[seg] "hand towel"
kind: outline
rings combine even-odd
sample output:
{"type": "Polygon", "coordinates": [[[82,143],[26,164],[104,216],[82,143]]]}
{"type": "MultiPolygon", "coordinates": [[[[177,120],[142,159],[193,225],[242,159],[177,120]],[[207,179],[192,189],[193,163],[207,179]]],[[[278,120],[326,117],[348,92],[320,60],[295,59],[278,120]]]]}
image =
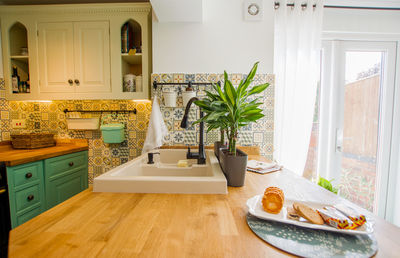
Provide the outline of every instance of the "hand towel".
{"type": "Polygon", "coordinates": [[[142,151],[142,154],[147,152],[155,148],[162,146],[163,142],[163,138],[168,134],[168,130],[163,118],[157,98],[157,96],[155,96],[153,100],[152,109],[146,137],[142,151]]]}

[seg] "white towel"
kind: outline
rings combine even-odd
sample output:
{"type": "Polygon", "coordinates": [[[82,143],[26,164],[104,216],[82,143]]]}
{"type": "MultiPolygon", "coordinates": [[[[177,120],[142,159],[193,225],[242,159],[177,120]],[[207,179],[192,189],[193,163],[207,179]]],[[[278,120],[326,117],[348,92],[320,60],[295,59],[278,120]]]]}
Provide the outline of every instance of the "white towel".
{"type": "Polygon", "coordinates": [[[163,138],[168,134],[168,130],[163,118],[159,105],[157,98],[157,96],[155,96],[153,100],[152,109],[146,137],[142,151],[142,154],[147,152],[155,148],[162,146],[163,142],[163,138]]]}

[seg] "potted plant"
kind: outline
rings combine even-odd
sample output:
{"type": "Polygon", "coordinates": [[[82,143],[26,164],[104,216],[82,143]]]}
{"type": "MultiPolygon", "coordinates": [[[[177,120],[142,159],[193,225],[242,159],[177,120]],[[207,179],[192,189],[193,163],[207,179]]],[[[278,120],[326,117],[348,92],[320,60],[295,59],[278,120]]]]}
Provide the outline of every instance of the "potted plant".
{"type": "Polygon", "coordinates": [[[263,117],[262,111],[259,107],[262,103],[259,97],[252,100],[249,99],[250,96],[260,93],[266,89],[269,85],[268,83],[257,85],[249,89],[249,87],[253,80],[257,70],[258,62],[253,65],[251,70],[245,79],[241,81],[237,87],[233,86],[232,82],[228,78],[226,71],[224,71],[224,83],[223,90],[219,84],[214,84],[213,87],[216,93],[206,91],[207,97],[194,103],[200,107],[207,114],[200,120],[195,123],[203,121],[209,124],[209,131],[215,128],[226,129],[228,141],[228,149],[221,151],[219,157],[221,167],[227,178],[228,186],[243,186],[244,182],[247,163],[247,155],[236,148],[238,133],[240,128],[263,117]]]}

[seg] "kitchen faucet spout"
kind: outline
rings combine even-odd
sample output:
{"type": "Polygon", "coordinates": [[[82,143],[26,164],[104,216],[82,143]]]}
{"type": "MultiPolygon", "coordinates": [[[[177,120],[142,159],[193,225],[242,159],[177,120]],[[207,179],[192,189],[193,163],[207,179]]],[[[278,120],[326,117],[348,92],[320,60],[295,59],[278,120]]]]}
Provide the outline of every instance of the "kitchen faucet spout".
{"type": "MultiPolygon", "coordinates": [[[[199,165],[200,164],[204,164],[206,163],[206,159],[204,147],[204,123],[203,121],[199,123],[200,130],[199,135],[199,148],[197,153],[195,152],[190,152],[190,147],[188,147],[188,151],[187,156],[188,159],[197,159],[199,165]]],[[[186,106],[184,115],[180,125],[182,129],[183,128],[187,129],[188,127],[188,114],[190,110],[191,104],[195,101],[200,100],[196,97],[192,97],[194,98],[191,98],[186,106]]],[[[200,112],[200,119],[202,118],[204,114],[200,107],[199,106],[200,112]]]]}

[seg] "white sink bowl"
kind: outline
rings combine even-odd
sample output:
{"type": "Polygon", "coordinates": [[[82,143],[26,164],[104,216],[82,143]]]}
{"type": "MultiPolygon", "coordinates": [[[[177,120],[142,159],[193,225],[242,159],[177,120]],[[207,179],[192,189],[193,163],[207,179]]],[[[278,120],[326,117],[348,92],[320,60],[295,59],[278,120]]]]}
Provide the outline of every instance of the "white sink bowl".
{"type": "Polygon", "coordinates": [[[148,160],[147,153],[140,156],[133,160],[111,170],[106,173],[94,178],[93,189],[94,192],[118,192],[141,193],[172,193],[195,194],[227,194],[227,183],[224,175],[212,150],[206,150],[206,164],[202,165],[198,165],[196,160],[190,160],[190,167],[178,167],[177,162],[186,158],[186,150],[182,149],[160,149],[160,155],[154,155],[154,164],[147,164],[148,160]]]}

